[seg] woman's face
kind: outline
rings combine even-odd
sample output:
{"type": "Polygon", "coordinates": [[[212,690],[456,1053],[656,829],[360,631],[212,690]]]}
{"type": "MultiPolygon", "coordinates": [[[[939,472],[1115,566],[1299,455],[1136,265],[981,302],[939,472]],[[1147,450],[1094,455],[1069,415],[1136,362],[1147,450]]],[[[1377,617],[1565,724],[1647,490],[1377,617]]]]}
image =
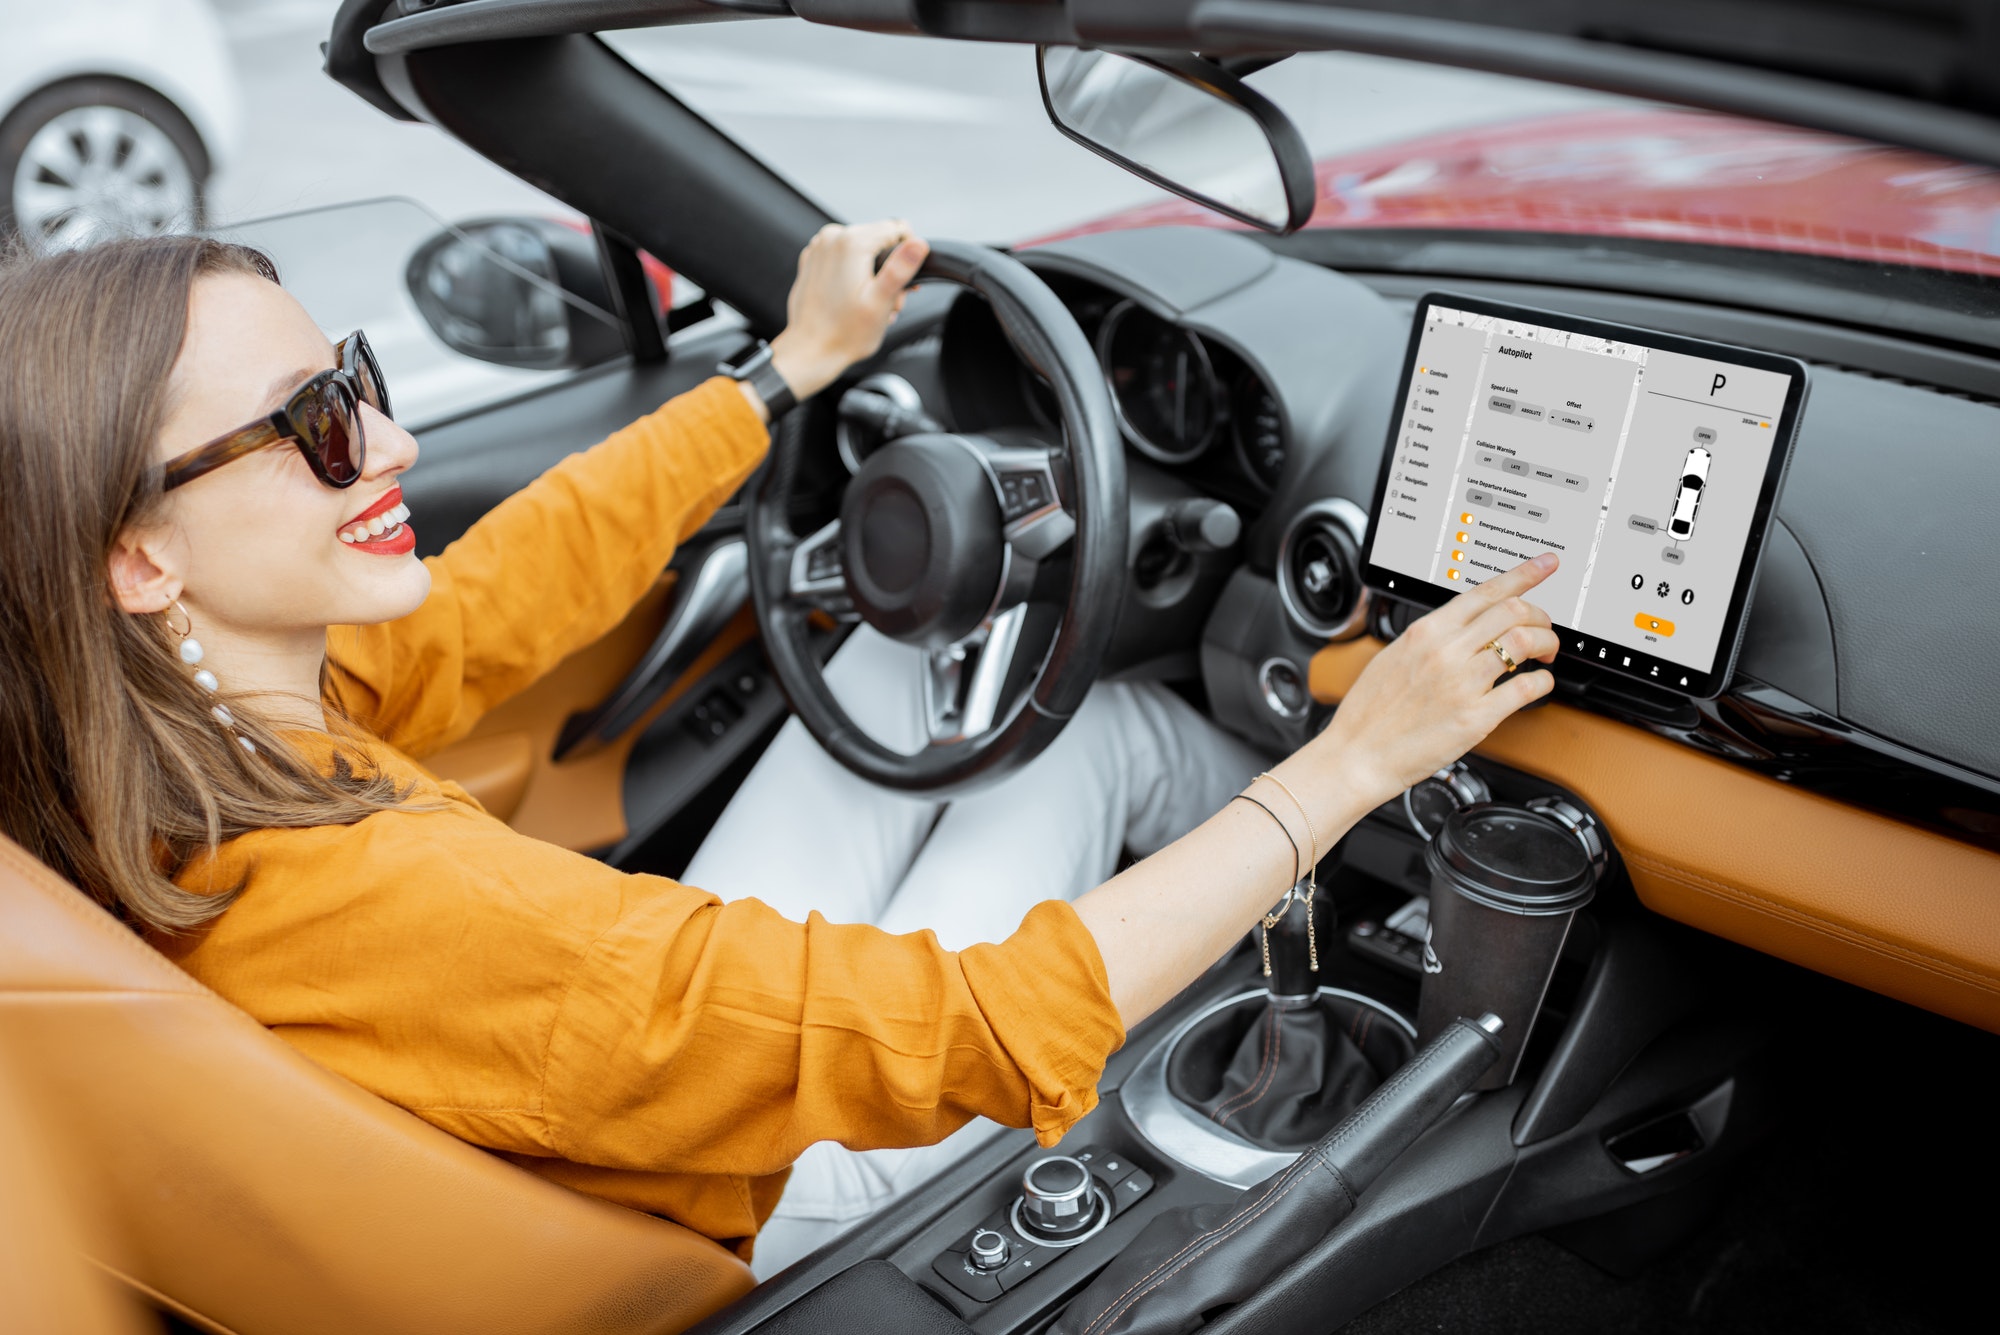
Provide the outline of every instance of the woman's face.
{"type": "MultiPolygon", "coordinates": [[[[343,540],[400,501],[399,476],[418,456],[417,442],[391,420],[364,404],[360,409],[366,445],[365,472],[353,486],[340,491],[320,483],[295,444],[289,440],[239,459],[168,493],[162,543],[183,588],[180,598],[204,621],[247,635],[316,634],[329,625],[377,623],[410,614],[429,593],[430,572],[412,553],[408,532],[362,542],[343,540]]],[[[253,275],[225,274],[201,278],[192,294],[187,335],[173,372],[167,415],[156,456],[162,462],[275,411],[305,380],[336,365],[334,348],[295,299],[280,287],[253,275]]]]}

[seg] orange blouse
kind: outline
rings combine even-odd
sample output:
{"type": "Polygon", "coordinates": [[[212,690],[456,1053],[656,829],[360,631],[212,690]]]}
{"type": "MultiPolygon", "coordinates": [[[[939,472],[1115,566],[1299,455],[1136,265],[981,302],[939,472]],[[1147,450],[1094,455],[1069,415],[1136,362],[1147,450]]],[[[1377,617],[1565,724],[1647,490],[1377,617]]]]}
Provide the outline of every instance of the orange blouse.
{"type": "MultiPolygon", "coordinates": [[[[819,1139],[863,1149],[933,1143],[977,1115],[1033,1129],[1049,1145],[1095,1105],[1097,1077],[1124,1036],[1094,941],[1066,903],[1040,904],[1008,941],[949,953],[929,931],[894,937],[870,926],[788,921],[754,899],[729,903],[662,877],[635,875],[517,833],[415,760],[463,736],[481,715],[614,626],[658,576],[674,548],[739,487],[764,453],[767,433],[732,381],[715,379],[557,467],[495,509],[430,564],[434,589],[414,615],[390,624],[330,632],[337,701],[374,733],[364,753],[444,809],[382,812],[349,826],[263,831],[236,839],[180,876],[190,890],[244,881],[242,897],[204,931],[154,942],[184,968],[316,1061],[442,1128],[563,1184],[681,1222],[750,1256],[750,1240],[776,1203],[791,1160],[819,1139]]],[[[330,764],[331,739],[306,733],[300,746],[330,764]]]]}

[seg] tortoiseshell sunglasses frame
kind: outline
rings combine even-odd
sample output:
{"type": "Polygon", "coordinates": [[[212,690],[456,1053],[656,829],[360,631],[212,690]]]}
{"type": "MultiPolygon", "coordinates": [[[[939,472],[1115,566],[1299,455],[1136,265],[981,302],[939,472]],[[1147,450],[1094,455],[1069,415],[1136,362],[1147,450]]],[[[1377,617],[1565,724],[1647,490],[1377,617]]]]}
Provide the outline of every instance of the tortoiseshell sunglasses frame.
{"type": "Polygon", "coordinates": [[[359,329],[336,344],[338,368],[315,375],[289,397],[279,410],[173,458],[163,466],[162,490],[172,490],[263,448],[288,440],[295,444],[320,482],[337,490],[352,486],[365,471],[366,445],[358,405],[365,402],[387,417],[391,415],[386,387],[379,367],[363,333],[359,329]],[[342,481],[330,475],[323,458],[310,442],[310,432],[300,416],[312,400],[323,400],[335,384],[348,399],[353,435],[354,474],[342,481]]]}

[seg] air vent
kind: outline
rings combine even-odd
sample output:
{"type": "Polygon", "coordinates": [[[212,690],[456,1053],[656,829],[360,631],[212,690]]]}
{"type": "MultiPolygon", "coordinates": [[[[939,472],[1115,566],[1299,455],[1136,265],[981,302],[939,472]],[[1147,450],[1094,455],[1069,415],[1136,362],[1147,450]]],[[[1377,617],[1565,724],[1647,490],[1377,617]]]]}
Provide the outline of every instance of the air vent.
{"type": "Polygon", "coordinates": [[[1360,566],[1360,543],[1368,525],[1364,511],[1344,498],[1330,498],[1310,504],[1291,522],[1281,543],[1278,566],[1280,593],[1288,614],[1302,631],[1314,639],[1336,639],[1358,632],[1364,621],[1364,595],[1360,566]]]}

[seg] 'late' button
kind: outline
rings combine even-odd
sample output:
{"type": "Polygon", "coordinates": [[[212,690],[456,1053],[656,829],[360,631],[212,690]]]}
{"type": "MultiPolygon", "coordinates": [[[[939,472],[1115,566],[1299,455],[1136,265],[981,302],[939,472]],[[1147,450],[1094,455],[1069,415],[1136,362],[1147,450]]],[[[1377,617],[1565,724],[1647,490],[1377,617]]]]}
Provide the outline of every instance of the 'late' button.
{"type": "Polygon", "coordinates": [[[1675,626],[1673,622],[1642,613],[1635,615],[1635,626],[1642,630],[1657,634],[1663,637],[1668,637],[1674,634],[1675,626]]]}

